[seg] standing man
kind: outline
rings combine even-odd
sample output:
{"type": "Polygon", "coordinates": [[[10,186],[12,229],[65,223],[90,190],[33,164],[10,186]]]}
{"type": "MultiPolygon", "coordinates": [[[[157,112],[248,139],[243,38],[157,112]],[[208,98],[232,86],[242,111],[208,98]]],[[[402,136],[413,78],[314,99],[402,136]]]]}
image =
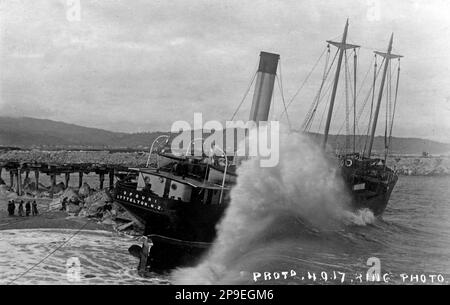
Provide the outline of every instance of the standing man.
{"type": "Polygon", "coordinates": [[[38,212],[36,200],[34,200],[32,204],[32,214],[33,216],[37,216],[38,214],[38,212]]]}
{"type": "Polygon", "coordinates": [[[15,202],[16,201],[12,200],[11,211],[12,209],[12,215],[10,216],[14,216],[15,214],[15,202]]]}
{"type": "Polygon", "coordinates": [[[18,215],[21,217],[25,216],[24,215],[24,213],[23,200],[21,200],[19,204],[18,211],[18,215]]]}
{"type": "Polygon", "coordinates": [[[28,200],[25,206],[26,212],[26,213],[27,218],[30,214],[31,210],[31,205],[29,201],[28,200]]]}
{"type": "Polygon", "coordinates": [[[14,214],[13,215],[14,211],[14,207],[13,202],[14,201],[10,200],[8,202],[8,214],[9,216],[13,216],[14,214]]]}
{"type": "Polygon", "coordinates": [[[61,205],[62,205],[60,210],[62,211],[66,211],[67,203],[67,197],[64,197],[61,203],[61,205]]]}

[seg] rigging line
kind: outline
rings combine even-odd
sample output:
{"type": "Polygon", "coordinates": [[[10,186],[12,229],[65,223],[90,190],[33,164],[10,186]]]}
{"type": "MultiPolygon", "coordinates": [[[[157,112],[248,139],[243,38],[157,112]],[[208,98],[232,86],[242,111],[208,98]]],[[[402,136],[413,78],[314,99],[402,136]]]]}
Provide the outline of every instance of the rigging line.
{"type": "MultiPolygon", "coordinates": [[[[313,120],[319,104],[323,99],[323,95],[321,96],[323,88],[324,85],[327,80],[329,73],[330,73],[333,66],[335,60],[337,56],[337,51],[331,63],[331,64],[326,72],[323,77],[322,80],[319,90],[313,100],[310,110],[313,109],[312,113],[309,111],[302,126],[306,124],[304,123],[307,122],[306,125],[310,124],[312,122],[308,122],[313,120]]],[[[331,89],[331,84],[332,86],[333,81],[330,81],[329,86],[326,90],[326,91],[331,89]]],[[[328,64],[328,58],[326,63],[328,64]]],[[[324,73],[326,69],[324,67],[324,73]]]]}
{"type": "MultiPolygon", "coordinates": [[[[285,111],[287,110],[284,98],[282,82],[283,81],[279,78],[281,77],[276,76],[279,89],[281,93],[282,102],[284,107],[285,111]]],[[[286,111],[286,116],[290,132],[292,130],[292,126],[287,112],[286,111]]],[[[281,73],[281,68],[280,70],[280,75],[281,73]]]]}
{"type": "Polygon", "coordinates": [[[244,102],[252,86],[254,81],[257,74],[257,72],[254,73],[249,85],[246,90],[244,95],[242,99],[232,116],[230,120],[230,121],[234,121],[233,120],[238,112],[240,108],[244,102]]]}
{"type": "Polygon", "coordinates": [[[357,59],[359,54],[359,50],[357,56],[356,49],[354,49],[354,86],[353,91],[354,89],[353,98],[353,153],[356,153],[356,102],[357,94],[356,90],[357,86],[357,59]]]}
{"type": "Polygon", "coordinates": [[[85,224],[81,227],[65,241],[59,246],[47,255],[37,263],[35,264],[17,277],[10,281],[7,285],[11,285],[12,284],[16,281],[24,276],[29,272],[46,260],[49,257],[64,246],[73,238],[86,227],[90,220],[87,220],[85,224]]]}
{"type": "Polygon", "coordinates": [[[359,118],[360,118],[369,98],[372,92],[372,98],[373,100],[375,95],[375,91],[376,85],[375,87],[376,82],[376,78],[377,79],[382,68],[383,67],[384,59],[383,60],[381,64],[380,64],[377,73],[376,71],[376,75],[374,71],[374,80],[373,85],[369,89],[373,91],[369,91],[365,99],[364,100],[362,109],[359,112],[357,122],[359,122],[359,118]]]}
{"type": "Polygon", "coordinates": [[[272,93],[271,105],[270,110],[270,116],[272,120],[275,120],[275,107],[276,103],[275,94],[275,87],[272,93]]]}
{"type": "Polygon", "coordinates": [[[344,60],[344,70],[345,78],[344,76],[345,94],[345,122],[346,126],[345,145],[345,153],[347,153],[350,145],[349,137],[348,137],[350,132],[349,121],[349,111],[348,90],[348,76],[347,71],[348,73],[348,67],[347,50],[344,50],[344,55],[345,53],[344,60]]]}
{"type": "Polygon", "coordinates": [[[282,102],[284,107],[284,111],[286,112],[286,116],[290,132],[292,129],[291,123],[287,112],[287,110],[284,96],[284,92],[282,78],[282,73],[281,60],[278,67],[279,71],[280,76],[276,75],[278,81],[278,85],[281,93],[282,102]]]}
{"type": "MultiPolygon", "coordinates": [[[[373,112],[373,108],[375,93],[376,81],[377,75],[376,77],[377,63],[377,56],[375,53],[374,58],[374,75],[372,89],[372,97],[370,110],[370,114],[367,127],[367,134],[366,132],[364,147],[363,152],[363,156],[364,156],[366,149],[368,138],[370,130],[373,112]]],[[[381,64],[380,67],[382,66],[381,64]]]]}
{"type": "Polygon", "coordinates": [[[240,108],[244,102],[252,86],[258,72],[259,60],[258,60],[255,66],[254,71],[255,71],[248,86],[242,99],[232,116],[230,120],[231,122],[234,119],[240,108]]]}
{"type": "MultiPolygon", "coordinates": [[[[389,126],[390,126],[392,119],[392,83],[393,75],[394,73],[392,69],[390,69],[390,81],[391,79],[390,88],[390,103],[389,122],[389,126]]],[[[398,71],[399,63],[396,64],[394,71],[398,71]]]]}
{"type": "MultiPolygon", "coordinates": [[[[306,126],[305,125],[305,130],[309,130],[311,127],[319,105],[324,99],[326,99],[330,98],[331,89],[333,84],[333,80],[330,80],[326,89],[324,93],[317,102],[317,103],[306,126]]],[[[328,104],[328,101],[327,104],[325,106],[325,111],[328,104]]],[[[322,114],[322,119],[323,117],[323,112],[322,114]]]]}
{"type": "MultiPolygon", "coordinates": [[[[325,77],[325,81],[328,76],[333,66],[333,64],[337,56],[339,49],[338,49],[329,68],[325,77]]],[[[328,86],[327,90],[330,90],[334,82],[333,78],[329,84],[329,88],[328,86]]],[[[323,119],[324,113],[322,113],[321,121],[319,127],[319,132],[320,130],[321,124],[323,119]]],[[[316,106],[316,110],[318,105],[323,99],[323,96],[322,96],[316,106]]],[[[338,112],[339,108],[340,110],[341,102],[340,104],[339,102],[338,107],[335,112],[338,112]]],[[[316,96],[316,98],[319,96],[320,90],[316,96]]],[[[325,106],[324,111],[326,111],[327,107],[326,108],[325,106]]],[[[329,103],[327,101],[326,107],[329,103]]],[[[311,121],[313,118],[314,117],[311,117],[311,121]]],[[[313,114],[315,115],[315,110],[313,114]]],[[[346,58],[348,58],[347,55],[346,58]]],[[[329,97],[328,95],[327,99],[329,97]]]]}
{"type": "Polygon", "coordinates": [[[395,91],[394,99],[394,103],[391,121],[389,137],[389,146],[390,146],[392,138],[392,133],[394,121],[396,107],[397,101],[397,97],[399,85],[400,69],[400,59],[398,59],[398,64],[397,75],[395,91]]]}
{"type": "Polygon", "coordinates": [[[328,46],[328,52],[325,63],[321,84],[317,93],[313,100],[313,102],[310,107],[301,128],[305,130],[308,125],[312,119],[313,119],[318,106],[319,101],[320,103],[320,98],[324,84],[325,84],[328,73],[327,74],[328,69],[329,57],[330,53],[329,52],[329,44],[328,46]]]}
{"type": "MultiPolygon", "coordinates": [[[[375,94],[376,84],[376,80],[378,77],[382,67],[385,59],[384,58],[379,66],[377,73],[376,71],[377,63],[375,60],[374,71],[374,80],[369,92],[368,93],[365,99],[364,98],[363,106],[359,112],[358,116],[357,117],[357,128],[359,129],[358,124],[359,126],[360,119],[369,98],[372,92],[371,112],[371,115],[369,119],[367,132],[367,136],[369,135],[372,118],[373,110],[373,106],[375,94]]],[[[366,136],[366,142],[364,146],[366,146],[368,138],[366,136]]],[[[365,153],[365,147],[364,149],[363,153],[364,151],[365,153]]]]}
{"type": "MultiPolygon", "coordinates": [[[[337,133],[337,135],[341,134],[342,129],[344,126],[346,122],[345,118],[342,122],[342,123],[337,133]]],[[[340,110],[343,103],[338,103],[337,107],[335,111],[335,113],[339,113],[339,109],[340,110]]],[[[345,91],[343,91],[341,96],[341,100],[345,98],[345,91]]]]}
{"type": "MultiPolygon", "coordinates": [[[[368,123],[367,136],[366,140],[367,142],[370,138],[369,139],[370,128],[373,122],[372,123],[373,117],[373,108],[374,104],[375,92],[376,86],[375,86],[373,87],[372,88],[372,92],[371,111],[371,116],[368,123]]],[[[384,57],[380,65],[379,66],[378,71],[376,75],[375,80],[377,79],[380,72],[383,66],[384,66],[385,59],[384,57]]],[[[364,108],[367,101],[366,99],[364,106],[364,108]]],[[[368,98],[370,96],[367,96],[367,100],[368,98]]],[[[375,82],[374,83],[375,85],[375,82]]]]}
{"type": "MultiPolygon", "coordinates": [[[[344,50],[345,55],[344,58],[344,68],[345,80],[344,84],[345,84],[344,88],[345,105],[346,106],[345,111],[345,120],[344,122],[346,126],[346,133],[348,136],[350,132],[349,123],[349,111],[348,98],[348,79],[351,79],[351,77],[348,66],[348,60],[352,53],[347,54],[347,50],[344,50]]],[[[347,143],[347,136],[345,139],[346,145],[350,142],[347,143]]],[[[340,109],[340,103],[336,112],[340,109]]],[[[353,97],[353,93],[351,92],[351,93],[353,97]]],[[[341,132],[339,131],[338,135],[341,132]]]]}
{"type": "MultiPolygon", "coordinates": [[[[329,47],[326,47],[316,62],[311,70],[308,74],[304,81],[303,81],[301,85],[294,95],[289,101],[286,108],[288,108],[296,97],[300,92],[312,74],[323,56],[328,49],[329,51],[329,47]]],[[[280,116],[280,121],[284,113],[284,111],[280,116]]],[[[333,63],[336,57],[338,52],[336,52],[335,57],[333,60],[333,63]]]]}
{"type": "Polygon", "coordinates": [[[387,74],[386,96],[385,113],[385,121],[384,140],[384,158],[386,162],[387,154],[387,149],[388,151],[387,142],[387,134],[388,126],[388,122],[389,98],[389,92],[390,74],[390,61],[388,63],[387,62],[389,71],[387,74]]]}
{"type": "Polygon", "coordinates": [[[369,74],[373,67],[372,63],[371,63],[368,68],[363,79],[361,84],[356,95],[357,99],[362,91],[363,87],[363,85],[364,85],[367,78],[369,74]]]}
{"type": "MultiPolygon", "coordinates": [[[[330,99],[332,91],[330,90],[328,90],[326,97],[327,102],[326,103],[323,110],[320,122],[318,129],[318,133],[320,132],[321,128],[325,113],[327,112],[327,107],[328,109],[329,104],[331,101],[330,99]]],[[[329,88],[331,89],[333,82],[331,82],[329,88]]]]}
{"type": "MultiPolygon", "coordinates": [[[[345,123],[346,128],[345,143],[345,145],[349,147],[347,148],[346,146],[346,151],[350,146],[350,127],[349,122],[350,110],[353,110],[353,104],[351,109],[349,106],[348,97],[350,95],[353,101],[355,97],[352,91],[350,89],[350,94],[349,93],[348,95],[349,88],[348,84],[349,80],[353,77],[350,71],[348,63],[348,59],[353,53],[352,51],[345,59],[345,66],[344,70],[345,76],[345,102],[346,100],[345,120],[342,124],[337,133],[338,135],[341,134],[342,129],[345,123]]],[[[340,108],[340,103],[337,110],[341,109],[340,108]]]]}
{"type": "MultiPolygon", "coordinates": [[[[344,73],[346,73],[346,77],[348,77],[348,79],[351,79],[352,77],[350,70],[348,67],[348,59],[351,55],[353,53],[351,53],[346,57],[347,61],[347,65],[345,66],[344,73]]],[[[343,121],[339,129],[337,134],[340,134],[344,125],[345,123],[346,125],[347,120],[346,120],[344,121],[343,121]]],[[[352,99],[356,99],[355,98],[353,91],[350,90],[350,93],[352,97],[352,99]]],[[[349,109],[353,110],[353,106],[349,109]]],[[[337,111],[338,110],[340,105],[339,103],[337,111]]],[[[348,90],[347,85],[346,86],[346,90],[348,90]]],[[[349,127],[346,128],[349,130],[349,127]]],[[[347,104],[347,99],[346,102],[347,104]]],[[[346,114],[347,116],[347,111],[346,114]]]]}
{"type": "Polygon", "coordinates": [[[386,149],[385,154],[385,159],[386,159],[389,152],[389,146],[388,129],[390,129],[391,120],[392,106],[392,61],[390,61],[389,64],[388,86],[387,104],[386,126],[385,135],[385,139],[386,145],[385,143],[386,149]]]}
{"type": "MultiPolygon", "coordinates": [[[[358,127],[357,125],[358,134],[359,133],[361,134],[361,138],[358,140],[358,144],[356,145],[360,146],[362,145],[362,141],[366,141],[366,137],[368,137],[369,136],[362,132],[360,133],[359,125],[358,127]]],[[[370,112],[368,112],[368,111],[364,113],[364,116],[362,121],[365,121],[368,116],[369,116],[370,112]]],[[[365,148],[363,148],[363,153],[365,150],[365,148]]],[[[366,146],[366,143],[364,143],[364,146],[366,146]]],[[[367,125],[370,127],[370,124],[367,125]]],[[[363,127],[365,127],[364,125],[363,127]]],[[[364,129],[365,131],[365,128],[364,129]]]]}

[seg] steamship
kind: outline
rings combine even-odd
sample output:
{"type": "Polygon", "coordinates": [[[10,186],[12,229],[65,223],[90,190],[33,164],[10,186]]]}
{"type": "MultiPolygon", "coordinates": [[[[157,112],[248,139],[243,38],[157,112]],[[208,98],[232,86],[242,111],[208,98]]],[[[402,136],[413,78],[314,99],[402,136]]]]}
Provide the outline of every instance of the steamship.
{"type": "MultiPolygon", "coordinates": [[[[236,179],[234,159],[224,154],[217,156],[194,156],[188,153],[184,155],[174,154],[167,145],[169,136],[161,136],[152,143],[150,154],[157,158],[153,167],[130,169],[128,175],[116,183],[114,199],[145,225],[144,242],[142,246],[132,246],[129,250],[132,254],[140,258],[139,270],[143,273],[150,271],[161,271],[180,266],[194,266],[212,243],[216,235],[216,227],[224,213],[230,200],[230,191],[236,179]],[[163,137],[166,137],[162,146],[159,142],[163,137]]],[[[347,21],[341,42],[327,42],[337,48],[339,54],[323,141],[323,146],[329,157],[340,165],[342,176],[352,197],[352,204],[355,209],[368,208],[376,215],[382,215],[398,178],[395,171],[386,166],[386,159],[371,156],[371,153],[389,60],[400,56],[391,54],[392,46],[392,36],[386,53],[377,52],[384,60],[384,72],[380,87],[375,113],[372,118],[371,133],[368,152],[347,152],[343,154],[331,154],[327,142],[342,60],[346,55],[346,49],[355,49],[359,46],[346,44],[348,25],[347,21]]],[[[279,58],[278,54],[261,52],[249,119],[257,123],[268,120],[273,91],[279,58]]]]}

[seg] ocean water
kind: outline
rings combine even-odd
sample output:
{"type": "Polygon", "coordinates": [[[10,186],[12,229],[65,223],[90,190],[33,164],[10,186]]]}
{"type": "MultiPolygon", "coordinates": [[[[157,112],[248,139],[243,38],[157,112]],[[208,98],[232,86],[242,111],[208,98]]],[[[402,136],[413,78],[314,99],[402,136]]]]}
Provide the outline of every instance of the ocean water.
{"type": "Polygon", "coordinates": [[[354,219],[354,223],[347,224],[338,230],[324,231],[301,231],[302,225],[298,225],[299,235],[275,242],[255,252],[255,260],[249,260],[252,267],[249,275],[234,282],[241,283],[278,284],[324,284],[359,283],[368,284],[375,283],[367,280],[367,273],[375,261],[380,265],[380,283],[393,284],[448,284],[450,280],[450,200],[450,177],[419,177],[401,176],[393,193],[389,205],[381,219],[373,219],[364,212],[354,219]],[[277,281],[274,277],[284,271],[290,272],[286,279],[281,274],[277,281]],[[289,276],[293,270],[296,276],[289,276]]]}
{"type": "MultiPolygon", "coordinates": [[[[218,278],[219,283],[294,284],[320,284],[327,283],[340,284],[344,276],[344,283],[366,283],[367,260],[372,257],[379,258],[382,275],[389,273],[389,284],[420,284],[425,274],[429,285],[434,275],[434,284],[438,283],[437,275],[441,274],[447,284],[450,278],[450,177],[415,177],[401,176],[382,219],[372,219],[368,216],[369,223],[364,224],[364,215],[336,231],[304,230],[304,224],[288,223],[289,233],[287,238],[271,239],[245,254],[234,267],[235,277],[226,279],[218,278]],[[277,272],[281,278],[276,280],[277,272]]],[[[0,231],[0,284],[138,284],[165,284],[177,281],[168,276],[156,275],[148,280],[140,277],[136,273],[137,260],[129,255],[127,250],[130,245],[138,243],[137,239],[109,232],[95,231],[83,231],[74,236],[77,230],[43,229],[39,230],[12,230],[0,231]],[[70,277],[70,268],[67,264],[70,259],[75,257],[79,259],[80,265],[79,279],[70,277]],[[49,253],[70,239],[65,245],[39,264],[49,253]]],[[[283,226],[278,225],[276,235],[284,237],[283,226]]]]}
{"type": "Polygon", "coordinates": [[[257,158],[244,163],[238,168],[238,181],[231,194],[231,202],[222,221],[218,227],[218,236],[213,247],[197,267],[177,269],[171,276],[172,282],[182,284],[341,284],[374,283],[373,278],[377,283],[394,284],[449,284],[450,277],[450,177],[421,177],[401,176],[392,194],[390,202],[382,218],[377,218],[368,210],[352,211],[349,207],[349,198],[333,164],[328,164],[321,149],[300,135],[296,137],[287,134],[280,137],[280,160],[278,166],[262,168],[257,158]]]}
{"type": "Polygon", "coordinates": [[[0,231],[0,284],[4,285],[15,284],[93,284],[167,284],[168,280],[162,276],[151,278],[143,278],[138,275],[136,269],[138,261],[129,255],[127,250],[130,245],[137,242],[136,238],[129,237],[112,232],[100,231],[82,231],[63,229],[25,229],[23,230],[8,230],[0,231]]]}

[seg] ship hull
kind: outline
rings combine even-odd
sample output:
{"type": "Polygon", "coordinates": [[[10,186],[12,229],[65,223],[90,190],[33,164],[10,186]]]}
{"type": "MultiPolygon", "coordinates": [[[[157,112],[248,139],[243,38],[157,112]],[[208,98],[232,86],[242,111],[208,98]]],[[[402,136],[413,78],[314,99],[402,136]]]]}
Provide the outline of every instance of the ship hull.
{"type": "Polygon", "coordinates": [[[147,262],[148,271],[157,272],[163,272],[178,267],[193,266],[211,245],[216,235],[216,226],[225,211],[226,205],[214,205],[206,206],[202,204],[181,202],[176,200],[158,198],[142,191],[138,191],[131,186],[118,182],[116,186],[116,193],[115,200],[145,226],[144,234],[152,243],[147,262]],[[152,202],[154,207],[149,206],[148,202],[152,202]],[[161,209],[154,209],[157,205],[161,209]],[[144,200],[136,200],[138,198],[144,200]]]}
{"type": "Polygon", "coordinates": [[[369,209],[376,216],[381,216],[385,210],[387,206],[392,192],[398,179],[395,175],[395,178],[388,182],[380,182],[375,184],[377,188],[375,192],[371,191],[357,191],[353,190],[352,195],[352,205],[353,209],[357,210],[364,209],[369,209]]]}
{"type": "Polygon", "coordinates": [[[188,267],[195,266],[206,252],[211,247],[212,243],[198,242],[188,241],[175,239],[164,236],[154,234],[150,234],[148,237],[152,244],[149,255],[148,264],[150,270],[161,273],[165,271],[173,269],[177,267],[188,267]]]}

